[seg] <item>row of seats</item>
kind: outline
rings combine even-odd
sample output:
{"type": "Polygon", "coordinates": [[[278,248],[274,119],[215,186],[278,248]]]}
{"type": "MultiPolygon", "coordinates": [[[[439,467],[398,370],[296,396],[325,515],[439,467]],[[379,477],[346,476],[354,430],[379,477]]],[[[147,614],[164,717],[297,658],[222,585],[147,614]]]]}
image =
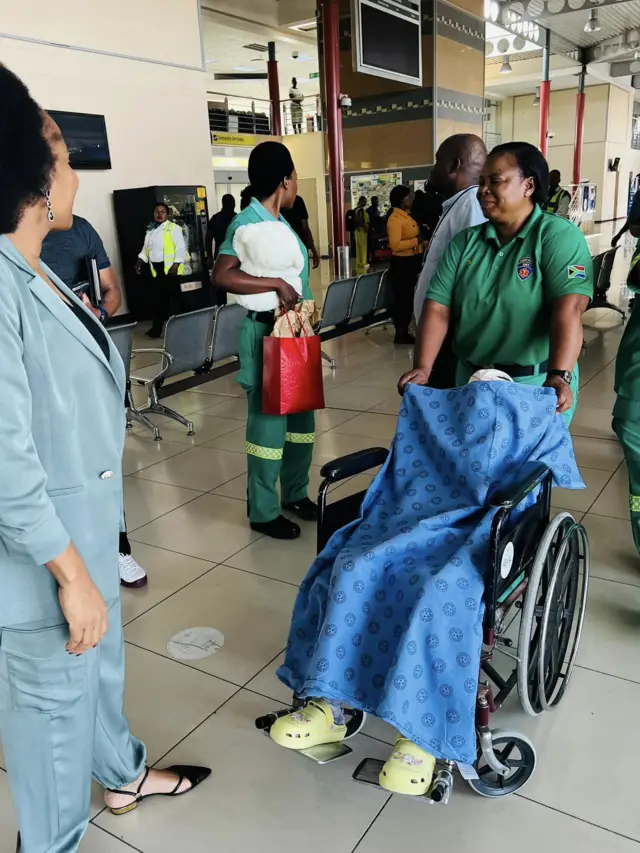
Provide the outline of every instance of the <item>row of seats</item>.
{"type": "MultiPolygon", "coordinates": [[[[210,307],[171,317],[165,327],[163,346],[156,348],[133,348],[133,333],[137,323],[131,323],[109,327],[109,333],[124,362],[127,378],[127,427],[131,427],[134,420],[147,427],[158,441],[162,439],[159,428],[148,416],[154,414],[163,415],[184,425],[190,435],[194,433],[193,423],[160,401],[159,390],[167,379],[190,372],[208,375],[215,366],[238,356],[238,330],[247,310],[236,304],[219,307],[210,307]],[[159,356],[159,368],[151,375],[131,374],[131,358],[139,354],[155,354],[159,356]],[[148,401],[140,407],[136,407],[131,391],[132,383],[146,387],[148,401]]],[[[333,282],[327,289],[320,321],[316,328],[318,335],[333,329],[339,334],[343,334],[360,321],[370,320],[373,326],[380,317],[386,317],[391,300],[386,271],[381,271],[333,282]]],[[[323,352],[323,356],[334,370],[337,362],[323,352]]]]}

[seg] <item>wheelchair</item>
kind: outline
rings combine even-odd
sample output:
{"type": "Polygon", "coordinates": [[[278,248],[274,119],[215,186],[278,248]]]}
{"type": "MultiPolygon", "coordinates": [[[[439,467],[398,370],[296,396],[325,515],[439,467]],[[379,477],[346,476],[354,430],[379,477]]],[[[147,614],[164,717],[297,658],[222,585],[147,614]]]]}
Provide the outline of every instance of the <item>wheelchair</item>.
{"type": "MultiPolygon", "coordinates": [[[[551,517],[552,472],[545,465],[534,461],[522,466],[517,479],[493,488],[489,493],[488,506],[496,510],[490,534],[489,563],[485,578],[483,636],[475,718],[477,739],[476,760],[473,765],[460,765],[438,759],[431,788],[423,798],[432,803],[447,803],[453,788],[453,774],[457,769],[475,792],[484,797],[502,797],[519,791],[533,775],[537,761],[534,744],[524,734],[489,729],[490,715],[500,709],[515,689],[524,712],[535,717],[557,706],[565,694],[579,648],[586,609],[589,575],[589,548],[586,530],[566,511],[551,517]],[[506,673],[498,670],[498,657],[506,664],[506,673]],[[522,510],[523,503],[533,494],[535,501],[522,510]]],[[[358,517],[365,491],[332,502],[328,500],[332,486],[380,466],[386,461],[388,449],[374,448],[340,458],[322,467],[323,481],[319,491],[317,545],[320,554],[334,532],[358,517]]],[[[343,741],[298,752],[322,765],[353,752],[343,741]]],[[[355,781],[377,786],[383,761],[365,758],[353,775],[355,781]]],[[[267,735],[277,718],[305,706],[303,701],[294,696],[292,706],[256,719],[256,727],[267,735]]],[[[367,721],[362,710],[345,708],[347,731],[346,741],[357,734],[367,721]]]]}

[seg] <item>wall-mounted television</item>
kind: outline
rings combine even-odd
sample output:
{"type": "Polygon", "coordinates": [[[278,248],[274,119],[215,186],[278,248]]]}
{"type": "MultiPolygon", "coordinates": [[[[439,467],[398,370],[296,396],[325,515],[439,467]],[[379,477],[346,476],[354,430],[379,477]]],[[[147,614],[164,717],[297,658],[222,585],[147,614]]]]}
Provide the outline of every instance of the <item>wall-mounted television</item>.
{"type": "Polygon", "coordinates": [[[111,163],[105,119],[104,115],[77,113],[49,110],[48,113],[59,126],[70,153],[70,161],[72,168],[79,170],[111,170],[111,163]]]}
{"type": "Polygon", "coordinates": [[[354,69],[358,72],[418,86],[422,86],[421,0],[352,0],[352,12],[354,69]]]}

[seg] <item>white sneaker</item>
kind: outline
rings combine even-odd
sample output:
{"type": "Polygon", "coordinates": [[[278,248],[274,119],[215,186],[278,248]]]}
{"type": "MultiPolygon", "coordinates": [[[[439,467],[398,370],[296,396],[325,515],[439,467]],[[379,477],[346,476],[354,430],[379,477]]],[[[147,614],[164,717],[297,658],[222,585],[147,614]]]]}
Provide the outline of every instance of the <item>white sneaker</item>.
{"type": "Polygon", "coordinates": [[[129,588],[140,588],[147,585],[148,580],[146,572],[144,570],[131,555],[125,555],[121,553],[119,556],[119,561],[120,581],[122,586],[129,588]]]}

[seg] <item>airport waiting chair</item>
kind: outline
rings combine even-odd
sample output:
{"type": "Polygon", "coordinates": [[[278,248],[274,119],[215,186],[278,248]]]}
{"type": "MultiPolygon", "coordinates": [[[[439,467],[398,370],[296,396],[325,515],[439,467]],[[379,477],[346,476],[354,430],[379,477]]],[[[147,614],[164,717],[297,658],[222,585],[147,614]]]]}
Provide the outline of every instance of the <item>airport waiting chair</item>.
{"type": "MultiPolygon", "coordinates": [[[[154,353],[161,356],[160,368],[157,373],[150,378],[139,375],[132,375],[130,380],[145,387],[148,399],[146,404],[138,410],[139,414],[145,415],[154,414],[163,415],[187,427],[187,435],[195,434],[193,423],[174,410],[161,403],[158,396],[158,390],[167,379],[188,372],[195,372],[209,361],[215,320],[218,309],[215,305],[172,317],[166,323],[162,348],[146,348],[133,350],[133,354],[144,353],[154,353]]],[[[161,436],[156,429],[155,440],[161,440],[161,436]]]]}
{"type": "Polygon", "coordinates": [[[607,308],[616,312],[621,315],[624,321],[626,318],[626,312],[618,306],[608,301],[607,294],[611,286],[611,276],[617,248],[612,248],[598,255],[593,258],[593,269],[594,295],[587,308],[587,311],[593,308],[607,308]]]}
{"type": "Polygon", "coordinates": [[[155,440],[159,440],[160,433],[158,429],[135,405],[131,392],[131,381],[130,377],[133,343],[133,333],[137,322],[110,326],[107,331],[119,353],[125,367],[126,383],[125,399],[126,421],[126,428],[131,430],[134,420],[138,422],[154,433],[155,440]]]}
{"type": "MultiPolygon", "coordinates": [[[[328,328],[341,326],[347,324],[351,316],[350,312],[353,298],[359,277],[353,277],[332,282],[327,289],[322,309],[322,316],[315,330],[317,334],[328,328]]],[[[333,371],[337,366],[336,360],[323,351],[322,358],[328,363],[333,371]]]]}

